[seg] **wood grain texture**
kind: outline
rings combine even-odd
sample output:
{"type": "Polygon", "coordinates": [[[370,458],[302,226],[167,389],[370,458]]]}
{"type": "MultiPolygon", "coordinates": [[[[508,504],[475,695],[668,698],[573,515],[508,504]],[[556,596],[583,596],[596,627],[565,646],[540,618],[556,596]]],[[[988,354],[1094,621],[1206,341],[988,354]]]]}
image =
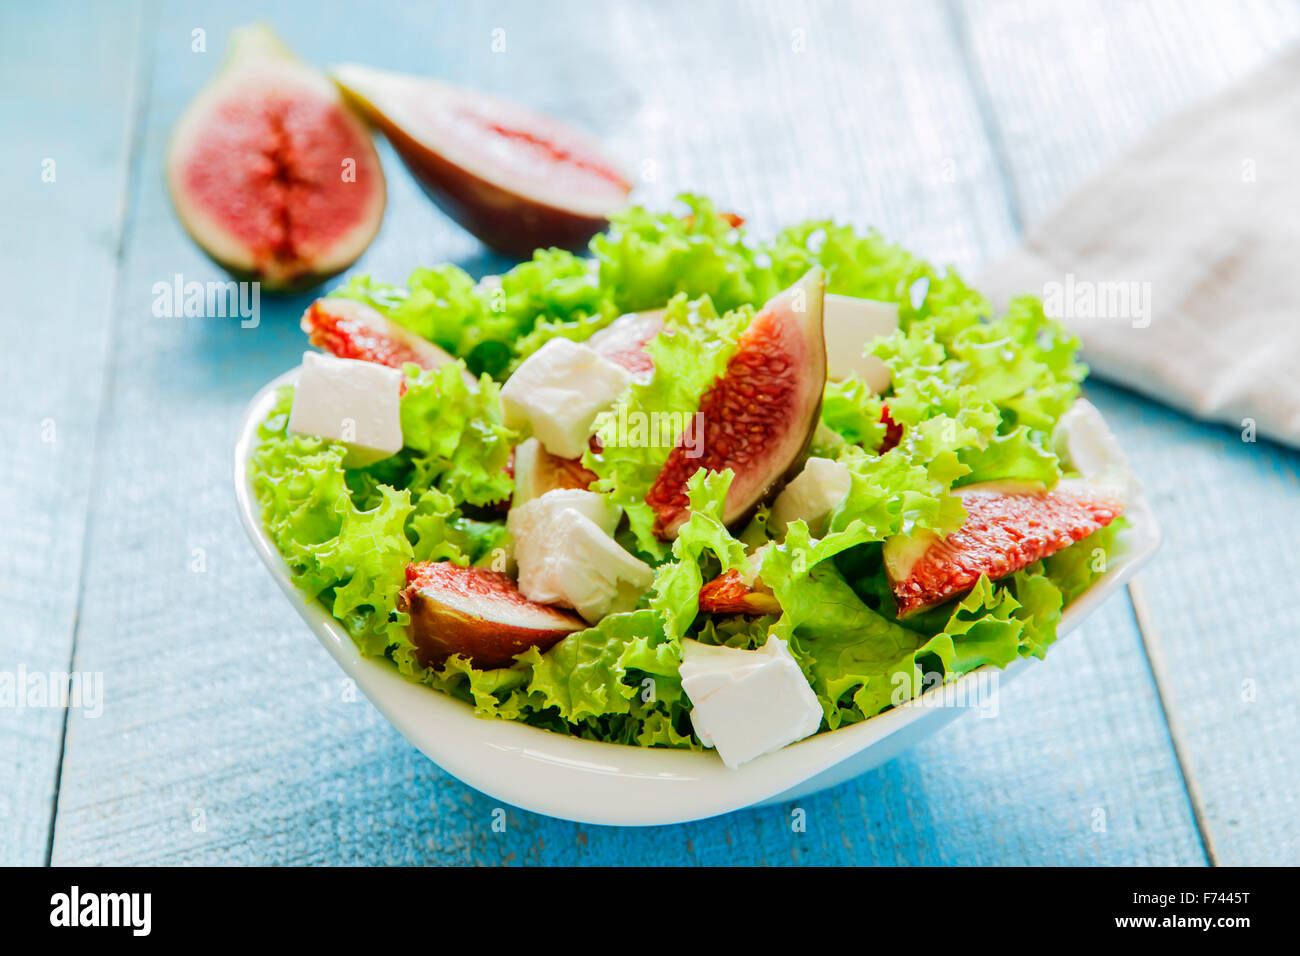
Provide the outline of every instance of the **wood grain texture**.
{"type": "Polygon", "coordinates": [[[971,59],[974,83],[986,102],[1013,190],[1014,206],[1025,224],[1032,223],[1075,187],[1160,121],[1254,69],[1300,35],[1300,5],[1293,0],[1192,0],[1158,0],[1136,3],[1119,0],[1081,0],[1062,4],[1045,0],[952,0],[971,59]]]}
{"type": "MultiPolygon", "coordinates": [[[[1281,662],[1300,625],[1295,574],[1300,507],[1300,454],[1263,441],[1245,441],[1240,431],[1204,425],[1118,389],[1093,386],[1093,392],[1145,481],[1165,530],[1167,541],[1140,581],[1168,671],[1162,676],[1188,745],[1189,767],[1204,802],[1204,821],[1221,864],[1300,864],[1300,835],[1294,784],[1300,749],[1300,676],[1281,662]]],[[[1300,36],[1300,3],[1146,4],[970,4],[966,17],[980,72],[1004,141],[1026,144],[1010,158],[1019,204],[1032,216],[1050,207],[1064,191],[1172,111],[1237,79],[1300,36]]]]}
{"type": "MultiPolygon", "coordinates": [[[[930,257],[969,269],[1014,241],[1018,217],[1001,175],[1007,159],[984,126],[989,104],[970,82],[968,34],[959,9],[936,3],[704,6],[699,4],[372,6],[362,15],[286,2],[160,8],[140,52],[154,78],[141,103],[144,126],[112,321],[111,382],[89,529],[76,666],[105,673],[105,715],[69,720],[53,852],[55,863],[1204,863],[1129,604],[1118,598],[1003,692],[997,718],[969,717],[879,771],[803,802],[807,832],[791,831],[791,805],[750,811],[682,827],[622,830],[577,826],[510,809],[505,834],[491,831],[493,802],[448,777],[406,744],[367,703],[349,700],[339,674],[258,565],[233,515],[229,451],[239,413],[259,384],[295,363],[304,346],[295,321],[306,299],[264,300],[256,330],[227,319],[158,319],[150,310],[154,282],[221,277],[180,232],[162,189],[161,158],[168,130],[184,104],[214,68],[229,27],[266,15],[304,56],[321,63],[352,59],[438,75],[516,96],[596,129],[640,176],[638,199],[659,206],[684,187],[712,195],[765,230],[814,214],[871,224],[930,257]],[[208,53],[190,51],[195,28],[207,30],[208,53]],[[491,53],[491,30],[505,29],[506,53],[491,53]]],[[[427,204],[385,147],[391,201],[382,232],[355,270],[397,279],[419,264],[452,260],[479,274],[501,265],[427,204]]]]}
{"type": "MultiPolygon", "coordinates": [[[[0,469],[0,596],[6,611],[0,633],[0,672],[17,681],[22,670],[60,691],[71,659],[83,546],[121,230],[139,26],[136,4],[88,12],[72,34],[65,25],[82,11],[65,3],[40,9],[8,4],[0,12],[0,124],[6,132],[0,147],[5,229],[0,230],[0,259],[8,290],[0,307],[0,373],[5,399],[0,404],[0,440],[5,450],[0,469]],[[98,38],[92,46],[79,43],[81,29],[98,38]]],[[[66,712],[20,690],[20,701],[30,707],[0,706],[0,864],[36,864],[46,859],[66,712]]]]}
{"type": "Polygon", "coordinates": [[[1300,675],[1281,662],[1300,629],[1294,570],[1300,560],[1296,534],[1300,521],[1300,453],[1265,442],[1243,442],[1241,432],[1198,423],[1118,389],[1096,390],[1104,413],[1125,423],[1119,434],[1150,491],[1167,536],[1162,550],[1140,579],[1168,670],[1164,676],[1187,741],[1190,766],[1204,801],[1205,820],[1220,863],[1228,865],[1300,865],[1300,821],[1296,813],[1295,774],[1300,755],[1300,675]]]}

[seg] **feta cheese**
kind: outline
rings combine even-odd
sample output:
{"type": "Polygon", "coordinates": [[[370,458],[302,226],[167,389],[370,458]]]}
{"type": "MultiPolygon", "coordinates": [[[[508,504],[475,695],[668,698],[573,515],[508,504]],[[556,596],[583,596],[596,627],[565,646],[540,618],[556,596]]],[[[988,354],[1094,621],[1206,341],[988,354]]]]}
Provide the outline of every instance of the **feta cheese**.
{"type": "Polygon", "coordinates": [[[594,522],[606,535],[612,535],[621,515],[621,509],[610,501],[608,496],[589,491],[574,489],[554,489],[523,503],[513,505],[507,516],[507,524],[512,536],[518,539],[522,537],[534,537],[541,529],[554,521],[564,509],[574,509],[594,522]]]}
{"type": "Polygon", "coordinates": [[[565,489],[550,491],[508,512],[507,521],[519,573],[518,586],[523,595],[533,601],[570,606],[592,624],[608,614],[633,609],[653,580],[654,570],[619,546],[611,536],[621,513],[605,496],[586,491],[565,489]]]}
{"type": "Polygon", "coordinates": [[[775,548],[775,542],[769,541],[749,552],[746,559],[746,565],[740,569],[741,579],[747,587],[765,589],[760,577],[763,564],[770,549],[775,548]]]}
{"type": "Polygon", "coordinates": [[[877,337],[890,335],[899,328],[899,310],[897,304],[827,293],[824,302],[824,330],[828,360],[828,376],[833,379],[843,379],[854,373],[879,395],[887,390],[890,383],[890,371],[882,360],[873,355],[863,355],[865,346],[877,337]]]}
{"type": "Polygon", "coordinates": [[[349,467],[361,467],[401,451],[403,442],[400,419],[400,402],[403,373],[399,370],[372,362],[338,358],[314,352],[305,352],[296,386],[287,430],[344,443],[349,448],[344,463],[349,467]]]}
{"type": "Polygon", "coordinates": [[[560,338],[550,341],[523,362],[500,390],[505,425],[514,429],[528,425],[547,451],[564,458],[576,458],[586,450],[596,416],[614,403],[631,382],[632,376],[627,370],[603,357],[588,346],[560,338]]]}
{"type": "Polygon", "coordinates": [[[825,522],[831,512],[845,500],[851,488],[851,475],[846,465],[825,458],[810,457],[799,474],[786,485],[773,504],[769,525],[779,533],[784,533],[793,521],[801,519],[807,523],[813,535],[823,534],[825,522]]]}
{"type": "Polygon", "coordinates": [[[771,753],[815,733],[822,722],[823,710],[784,640],[770,636],[762,649],[750,651],[708,645],[689,639],[682,640],[683,660],[679,670],[683,690],[692,703],[691,719],[694,730],[706,747],[714,747],[728,767],[734,769],[760,755],[771,753]]]}
{"type": "Polygon", "coordinates": [[[1141,482],[1132,471],[1124,452],[1099,411],[1087,400],[1080,398],[1061,417],[1053,432],[1052,438],[1056,453],[1087,480],[1110,487],[1126,501],[1141,494],[1141,482]]]}

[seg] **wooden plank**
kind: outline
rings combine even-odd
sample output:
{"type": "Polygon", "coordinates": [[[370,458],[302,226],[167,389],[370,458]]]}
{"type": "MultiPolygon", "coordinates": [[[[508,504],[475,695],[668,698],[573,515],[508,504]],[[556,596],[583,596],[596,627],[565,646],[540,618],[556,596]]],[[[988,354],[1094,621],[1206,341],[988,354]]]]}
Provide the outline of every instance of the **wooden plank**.
{"type": "MultiPolygon", "coordinates": [[[[581,827],[511,810],[505,834],[491,831],[493,801],[451,780],[400,739],[367,703],[345,700],[340,676],[257,565],[233,516],[228,458],[235,422],[255,387],[295,362],[304,346],[295,321],[305,299],[263,302],[258,329],[216,319],[152,319],[147,311],[152,282],[218,276],[179,232],[161,189],[160,157],[169,124],[214,64],[187,51],[191,18],[168,8],[160,21],[134,227],[127,246],[117,344],[102,486],[97,492],[78,661],[112,675],[110,702],[101,721],[71,721],[53,858],[60,863],[619,863],[1202,862],[1192,823],[1128,605],[1118,599],[1005,692],[998,719],[969,718],[876,773],[805,801],[807,832],[792,832],[790,805],[644,832],[581,827]]],[[[373,8],[364,19],[312,5],[284,3],[269,13],[297,48],[318,62],[349,58],[440,75],[510,93],[587,124],[611,140],[632,168],[655,172],[638,196],[657,205],[682,186],[712,194],[765,229],[818,213],[873,224],[937,259],[971,265],[1012,240],[1013,223],[945,9],[935,4],[718,8],[696,4],[609,5],[373,8]],[[506,54],[490,52],[495,28],[505,29],[506,54]]],[[[391,204],[380,238],[357,267],[395,278],[419,264],[453,259],[478,272],[497,264],[424,202],[385,149],[391,204]]],[[[261,5],[235,3],[204,16],[213,52],[229,26],[261,14],[261,5]]]]}
{"type": "Polygon", "coordinates": [[[990,105],[1014,188],[1015,204],[1026,224],[1034,222],[1089,172],[1097,171],[1161,119],[1241,77],[1300,35],[1300,6],[1292,0],[1250,0],[1225,4],[1212,0],[1136,2],[1086,0],[1064,4],[1043,0],[954,0],[962,33],[975,65],[975,80],[990,105]]]}
{"type": "MultiPolygon", "coordinates": [[[[1183,735],[1187,767],[1218,862],[1230,865],[1300,862],[1300,828],[1294,812],[1295,741],[1300,735],[1300,678],[1281,662],[1300,622],[1294,599],[1295,521],[1300,455],[1263,441],[1250,443],[1234,430],[1202,425],[1121,390],[1096,387],[1093,391],[1147,484],[1166,531],[1165,547],[1140,579],[1152,634],[1163,654],[1165,701],[1183,735]]],[[[1244,74],[1300,35],[1300,7],[1296,3],[1021,5],[971,3],[966,8],[967,29],[1004,141],[1017,147],[1010,156],[1019,202],[1031,218],[1162,117],[1244,74]]]]}
{"type": "Polygon", "coordinates": [[[6,5],[0,12],[0,147],[5,227],[0,233],[0,251],[7,287],[0,313],[0,375],[7,396],[0,406],[0,439],[7,450],[0,474],[0,514],[4,515],[3,545],[0,549],[0,596],[6,609],[5,627],[0,628],[0,681],[28,683],[0,712],[0,865],[39,864],[46,860],[64,725],[64,708],[41,691],[47,687],[62,695],[72,652],[77,592],[108,341],[109,318],[122,220],[138,23],[136,3],[85,11],[68,4],[6,5]]]}
{"type": "Polygon", "coordinates": [[[1297,496],[1300,492],[1300,453],[1265,442],[1243,442],[1239,432],[1198,423],[1119,389],[1097,390],[1106,416],[1124,423],[1120,434],[1153,496],[1167,537],[1161,552],[1140,578],[1152,625],[1166,662],[1167,705],[1176,709],[1219,863],[1227,865],[1294,865],[1300,862],[1300,823],[1293,812],[1296,742],[1300,737],[1300,677],[1279,661],[1300,627],[1294,572],[1300,553],[1295,537],[1297,496]]]}

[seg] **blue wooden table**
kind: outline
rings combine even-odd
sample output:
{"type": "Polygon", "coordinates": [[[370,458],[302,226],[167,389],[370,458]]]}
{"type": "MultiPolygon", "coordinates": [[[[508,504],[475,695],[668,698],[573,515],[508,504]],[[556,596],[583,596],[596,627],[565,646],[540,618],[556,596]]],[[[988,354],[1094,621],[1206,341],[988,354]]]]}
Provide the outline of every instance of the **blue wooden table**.
{"type": "MultiPolygon", "coordinates": [[[[351,60],[433,75],[514,96],[595,129],[640,177],[636,199],[659,206],[684,187],[711,195],[764,231],[815,214],[867,225],[969,273],[1014,245],[1024,226],[1159,120],[1252,70],[1300,35],[1299,2],[1034,2],[482,4],[235,2],[203,6],[134,2],[7,4],[0,8],[0,231],[3,465],[0,469],[0,672],[102,674],[102,713],[58,706],[0,708],[0,863],[1191,864],[1300,863],[1300,670],[1288,663],[1300,631],[1296,578],[1300,454],[1190,419],[1100,382],[1088,386],[1135,459],[1166,530],[1165,548],[1134,584],[1004,691],[997,719],[966,716],[930,741],[861,779],[803,801],[807,831],[793,833],[787,805],[677,827],[627,831],[575,825],[508,808],[505,833],[491,827],[496,803],[441,772],[398,736],[366,701],[353,701],[336,669],[256,562],[234,515],[230,451],[239,412],[259,385],[295,363],[305,344],[295,322],[306,299],[264,300],[256,329],[231,320],[155,317],[153,283],[219,277],[179,228],[164,192],[161,165],[168,129],[217,64],[230,27],[265,16],[302,55],[320,64],[351,60]]],[[[427,203],[385,146],[391,200],[380,237],[354,269],[400,280],[416,265],[453,260],[479,275],[503,265],[427,203]]]]}

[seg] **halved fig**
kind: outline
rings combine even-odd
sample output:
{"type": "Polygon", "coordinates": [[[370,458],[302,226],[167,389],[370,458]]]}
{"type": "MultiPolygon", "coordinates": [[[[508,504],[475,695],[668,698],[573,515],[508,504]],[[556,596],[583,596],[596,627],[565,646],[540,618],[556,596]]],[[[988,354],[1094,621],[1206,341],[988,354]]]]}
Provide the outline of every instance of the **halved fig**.
{"type": "Polygon", "coordinates": [[[656,534],[671,539],[688,516],[687,480],[699,469],[735,472],[724,507],[724,521],[731,525],[748,516],[758,504],[772,497],[802,466],[818,422],[828,369],[821,316],[826,273],[816,266],[805,277],[764,305],[741,336],[737,352],[701,399],[699,411],[676,444],[645,500],[656,510],[656,534]]]}
{"type": "MultiPolygon", "coordinates": [[[[364,303],[343,298],[321,298],[312,303],[301,318],[301,326],[312,344],[338,357],[369,361],[400,369],[406,363],[413,363],[429,370],[456,361],[454,357],[436,345],[388,318],[364,303]]],[[[465,370],[462,375],[471,386],[477,386],[477,380],[465,370]]]]}
{"type": "Polygon", "coordinates": [[[973,484],[956,490],[968,515],[962,526],[944,538],[928,531],[886,539],[883,549],[884,563],[901,619],[968,592],[984,574],[992,580],[1004,577],[1085,538],[1109,524],[1125,510],[1121,494],[1109,486],[1078,479],[1061,480],[1050,493],[1040,484],[1017,482],[992,482],[973,484]]]}
{"type": "Polygon", "coordinates": [[[385,135],[427,193],[444,212],[494,250],[523,259],[541,246],[577,247],[606,225],[610,214],[623,206],[632,186],[592,137],[550,116],[488,94],[420,77],[345,63],[332,72],[337,83],[385,135]]]}
{"type": "Polygon", "coordinates": [[[325,76],[293,57],[265,25],[258,24],[235,30],[224,67],[188,106],[174,127],[166,163],[166,175],[177,216],[196,243],[219,265],[236,275],[261,282],[269,292],[308,288],[347,268],[363,253],[378,231],[386,201],[385,179],[369,131],[345,104],[336,87],[325,76]]]}
{"type": "Polygon", "coordinates": [[[468,658],[476,668],[485,669],[508,666],[516,655],[534,646],[543,652],[568,634],[587,627],[586,622],[572,612],[527,600],[518,590],[513,580],[504,573],[445,562],[424,562],[409,565],[406,572],[408,587],[398,594],[398,609],[411,615],[410,634],[421,666],[439,666],[455,653],[468,658]]]}
{"type": "Polygon", "coordinates": [[[608,326],[592,335],[587,344],[599,354],[630,371],[638,378],[648,379],[654,370],[654,364],[645,347],[663,329],[665,309],[656,309],[622,315],[608,326]]]}

